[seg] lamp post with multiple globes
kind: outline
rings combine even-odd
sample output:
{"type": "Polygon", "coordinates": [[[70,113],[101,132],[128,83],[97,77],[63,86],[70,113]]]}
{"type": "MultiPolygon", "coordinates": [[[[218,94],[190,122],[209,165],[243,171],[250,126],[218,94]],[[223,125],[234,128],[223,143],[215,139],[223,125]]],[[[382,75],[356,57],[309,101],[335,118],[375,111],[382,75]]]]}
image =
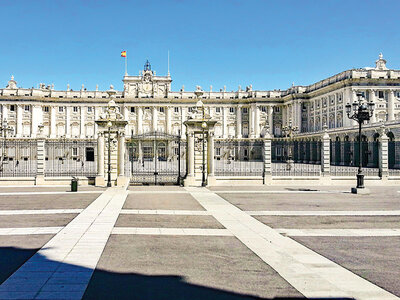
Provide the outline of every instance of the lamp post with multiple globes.
{"type": "Polygon", "coordinates": [[[362,93],[357,93],[358,100],[352,103],[353,104],[347,103],[346,106],[346,111],[347,115],[350,119],[354,120],[358,123],[359,127],[358,133],[359,159],[357,178],[357,188],[364,188],[364,175],[362,171],[362,160],[361,135],[362,125],[365,121],[369,121],[373,114],[375,104],[372,102],[366,102],[362,93]]]}

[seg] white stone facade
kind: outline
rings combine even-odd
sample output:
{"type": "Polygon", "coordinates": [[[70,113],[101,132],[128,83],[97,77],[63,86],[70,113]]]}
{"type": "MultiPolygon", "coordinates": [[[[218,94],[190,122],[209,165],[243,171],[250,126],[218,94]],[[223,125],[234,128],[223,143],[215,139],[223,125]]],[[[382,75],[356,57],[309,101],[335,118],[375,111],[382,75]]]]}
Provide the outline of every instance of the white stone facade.
{"type": "MultiPolygon", "coordinates": [[[[215,133],[216,138],[254,138],[263,136],[265,126],[269,126],[276,137],[282,135],[282,127],[288,124],[289,120],[304,133],[322,131],[325,123],[330,129],[351,127],[355,125],[346,115],[345,104],[355,101],[357,92],[362,92],[367,100],[375,103],[375,111],[370,123],[381,122],[392,123],[400,120],[400,70],[390,70],[386,68],[386,62],[380,54],[374,68],[352,69],[343,72],[308,86],[293,86],[286,90],[260,91],[253,90],[251,85],[243,89],[239,86],[238,91],[226,91],[225,87],[217,91],[205,91],[202,97],[209,114],[216,120],[215,133]]],[[[39,88],[26,89],[17,87],[17,83],[12,76],[5,89],[0,89],[0,107],[1,119],[11,126],[15,137],[37,137],[38,125],[43,125],[44,136],[51,138],[97,138],[95,121],[105,111],[109,98],[107,91],[88,91],[84,86],[78,91],[73,91],[67,85],[67,90],[58,91],[51,85],[40,84],[39,88]]],[[[138,76],[125,75],[123,79],[124,90],[116,93],[116,102],[128,125],[126,129],[126,136],[156,131],[172,134],[181,134],[185,139],[185,127],[182,123],[187,119],[196,103],[195,91],[185,91],[183,86],[180,91],[171,91],[171,76],[158,76],[148,63],[138,76]]]]}

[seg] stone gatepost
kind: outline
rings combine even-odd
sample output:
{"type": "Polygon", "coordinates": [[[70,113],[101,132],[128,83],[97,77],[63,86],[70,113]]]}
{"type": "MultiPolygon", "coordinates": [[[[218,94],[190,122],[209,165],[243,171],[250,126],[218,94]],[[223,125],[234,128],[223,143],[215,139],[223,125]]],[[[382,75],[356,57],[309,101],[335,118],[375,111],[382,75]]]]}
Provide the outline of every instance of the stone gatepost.
{"type": "Polygon", "coordinates": [[[99,119],[95,121],[98,129],[98,157],[97,166],[98,170],[95,182],[95,186],[107,186],[109,174],[111,178],[111,186],[124,186],[129,180],[124,173],[125,140],[125,128],[128,122],[124,120],[124,116],[120,113],[114,100],[116,91],[115,91],[112,85],[107,92],[110,96],[110,100],[108,103],[107,111],[101,115],[99,119]]]}
{"type": "Polygon", "coordinates": [[[46,155],[45,150],[45,139],[43,133],[43,125],[40,124],[38,127],[37,144],[37,170],[35,182],[35,185],[44,185],[45,183],[45,159],[46,155]]]}
{"type": "Polygon", "coordinates": [[[385,126],[383,125],[382,124],[379,139],[379,168],[381,175],[382,180],[387,180],[389,175],[389,162],[388,143],[389,139],[387,135],[386,134],[385,126]]]}
{"type": "Polygon", "coordinates": [[[324,133],[322,137],[322,141],[321,158],[321,165],[322,177],[330,177],[330,139],[329,134],[328,134],[326,125],[324,126],[325,130],[324,133]]]}
{"type": "Polygon", "coordinates": [[[268,184],[268,185],[272,184],[272,137],[269,132],[269,128],[266,128],[264,138],[264,169],[263,180],[263,184],[268,184]]]}
{"type": "Polygon", "coordinates": [[[194,111],[184,123],[186,127],[187,145],[187,175],[184,181],[184,186],[201,186],[202,182],[202,161],[203,153],[202,148],[202,143],[205,142],[205,149],[204,149],[206,158],[205,161],[206,166],[205,169],[206,181],[207,185],[215,185],[214,166],[214,127],[217,121],[211,120],[211,117],[205,113],[205,108],[201,100],[199,100],[196,105],[196,109],[194,111]]]}

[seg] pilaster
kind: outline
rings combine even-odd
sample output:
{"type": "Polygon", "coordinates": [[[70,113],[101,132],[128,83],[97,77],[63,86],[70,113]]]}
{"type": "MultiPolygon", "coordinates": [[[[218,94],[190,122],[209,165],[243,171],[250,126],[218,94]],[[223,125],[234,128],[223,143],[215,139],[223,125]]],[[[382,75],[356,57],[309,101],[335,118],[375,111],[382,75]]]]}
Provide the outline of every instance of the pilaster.
{"type": "Polygon", "coordinates": [[[242,111],[241,106],[237,106],[236,109],[236,138],[242,138],[242,111]]]}
{"type": "Polygon", "coordinates": [[[55,106],[51,106],[50,111],[50,138],[56,138],[57,134],[56,129],[56,108],[55,106]]]}
{"type": "Polygon", "coordinates": [[[66,137],[69,138],[71,137],[71,107],[69,106],[66,107],[66,112],[65,133],[66,137]]]}
{"type": "Polygon", "coordinates": [[[214,132],[209,130],[208,134],[207,147],[208,147],[207,152],[207,184],[208,186],[212,186],[216,185],[215,173],[214,158],[215,154],[214,153],[214,132]]]}
{"type": "Polygon", "coordinates": [[[328,133],[327,132],[327,126],[325,126],[325,131],[322,137],[321,165],[322,177],[326,177],[330,176],[330,138],[328,133]]]}
{"type": "Polygon", "coordinates": [[[17,138],[21,138],[23,135],[23,109],[21,105],[16,105],[17,111],[17,128],[16,136],[17,138]]]}
{"type": "Polygon", "coordinates": [[[86,119],[85,106],[81,106],[80,109],[80,138],[83,139],[85,138],[85,127],[86,119]]]}
{"type": "Polygon", "coordinates": [[[155,105],[152,109],[152,130],[153,132],[157,132],[158,130],[157,131],[158,117],[158,109],[155,105]]]}
{"type": "Polygon", "coordinates": [[[394,106],[395,106],[394,101],[394,91],[392,88],[390,91],[389,89],[388,102],[388,121],[393,121],[395,118],[394,111],[395,113],[394,106]]]}
{"type": "Polygon", "coordinates": [[[389,139],[385,131],[383,126],[382,128],[379,139],[379,167],[381,175],[384,180],[388,178],[389,174],[389,160],[388,145],[389,139]]]}
{"type": "Polygon", "coordinates": [[[137,109],[137,134],[142,134],[143,132],[142,124],[143,122],[143,108],[142,106],[138,106],[137,109]]]}
{"type": "Polygon", "coordinates": [[[97,149],[97,175],[95,181],[95,185],[98,186],[104,186],[105,184],[105,175],[104,170],[105,172],[104,165],[105,142],[104,133],[99,131],[97,139],[98,144],[97,149]]]}

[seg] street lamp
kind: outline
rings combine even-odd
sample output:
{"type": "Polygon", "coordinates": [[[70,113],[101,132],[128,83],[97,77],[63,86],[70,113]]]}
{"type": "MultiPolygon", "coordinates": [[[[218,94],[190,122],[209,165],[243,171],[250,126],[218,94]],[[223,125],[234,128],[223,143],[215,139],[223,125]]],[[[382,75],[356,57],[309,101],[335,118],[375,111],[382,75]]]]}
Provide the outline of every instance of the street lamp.
{"type": "Polygon", "coordinates": [[[372,102],[366,102],[362,93],[357,93],[358,101],[353,102],[352,104],[348,103],[346,105],[346,110],[347,116],[351,119],[356,121],[359,125],[359,163],[357,177],[357,188],[364,188],[364,175],[362,172],[362,159],[361,138],[361,134],[362,124],[366,121],[370,120],[373,114],[375,104],[372,102]]]}
{"type": "Polygon", "coordinates": [[[112,122],[110,121],[109,120],[107,124],[108,130],[108,174],[107,187],[111,187],[111,132],[112,122]]]}
{"type": "MultiPolygon", "coordinates": [[[[283,127],[282,129],[284,133],[285,137],[287,137],[289,142],[290,142],[291,141],[294,134],[294,133],[298,131],[298,127],[292,125],[292,121],[293,120],[289,119],[289,123],[288,125],[283,127]]],[[[292,158],[292,151],[290,143],[289,143],[288,148],[288,155],[287,166],[288,170],[290,170],[292,166],[293,161],[292,158]]]]}

